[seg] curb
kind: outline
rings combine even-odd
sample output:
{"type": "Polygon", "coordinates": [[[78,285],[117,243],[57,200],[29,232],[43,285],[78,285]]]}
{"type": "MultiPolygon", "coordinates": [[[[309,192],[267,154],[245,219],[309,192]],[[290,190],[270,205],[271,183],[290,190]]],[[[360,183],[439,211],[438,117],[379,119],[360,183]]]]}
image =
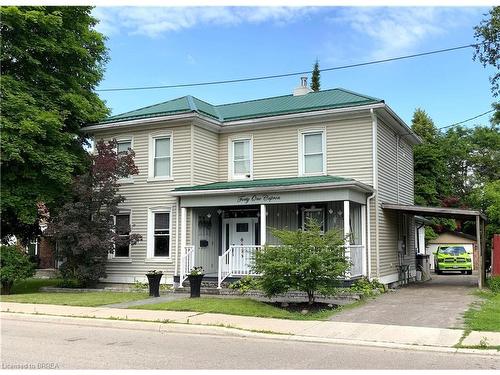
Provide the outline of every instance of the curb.
{"type": "Polygon", "coordinates": [[[446,347],[423,346],[415,345],[388,343],[384,342],[326,338],[307,336],[284,334],[256,332],[234,327],[227,327],[214,325],[188,324],[168,322],[127,320],[123,319],[112,319],[72,316],[8,312],[2,311],[1,318],[8,320],[17,320],[30,321],[37,320],[43,323],[58,323],[72,325],[80,325],[83,323],[88,326],[102,328],[127,329],[146,331],[155,331],[167,333],[200,334],[216,336],[248,337],[272,340],[306,342],[328,344],[334,344],[359,346],[418,351],[469,354],[488,356],[500,356],[500,351],[492,349],[473,349],[446,347]]]}

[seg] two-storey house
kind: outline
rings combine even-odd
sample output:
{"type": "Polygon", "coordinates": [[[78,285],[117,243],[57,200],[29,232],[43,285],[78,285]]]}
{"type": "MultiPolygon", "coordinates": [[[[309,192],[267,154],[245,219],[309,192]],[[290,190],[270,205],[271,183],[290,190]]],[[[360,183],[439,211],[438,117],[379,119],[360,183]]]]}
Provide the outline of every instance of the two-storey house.
{"type": "Polygon", "coordinates": [[[277,244],[270,228],[300,229],[308,217],[316,218],[325,230],[337,228],[346,235],[346,251],[352,263],[348,279],[365,275],[387,284],[397,282],[405,268],[415,273],[414,217],[410,215],[382,209],[382,203],[413,204],[413,146],[421,141],[411,130],[382,100],[342,89],[310,92],[304,77],[300,86],[290,95],[213,106],[190,95],[111,117],[102,122],[86,127],[95,139],[117,139],[119,153],[133,148],[139,174],[122,181],[120,191],[126,198],[116,219],[130,223],[132,231],[142,235],[143,240],[134,246],[118,248],[109,258],[106,281],[130,283],[145,279],[145,272],[151,269],[164,270],[164,282],[183,281],[192,266],[202,266],[208,276],[221,283],[227,278],[251,274],[251,256],[264,244],[277,244]]]}

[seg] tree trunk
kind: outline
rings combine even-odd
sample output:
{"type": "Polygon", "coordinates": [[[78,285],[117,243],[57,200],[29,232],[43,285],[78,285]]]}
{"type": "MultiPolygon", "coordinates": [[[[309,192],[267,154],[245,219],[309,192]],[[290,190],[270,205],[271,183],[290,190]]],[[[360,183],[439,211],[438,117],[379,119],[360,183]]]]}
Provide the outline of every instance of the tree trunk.
{"type": "Polygon", "coordinates": [[[3,295],[8,295],[11,293],[11,289],[13,285],[13,281],[6,281],[8,282],[3,282],[1,283],[1,287],[0,294],[3,295]]]}
{"type": "Polygon", "coordinates": [[[313,305],[314,303],[314,292],[312,291],[307,291],[308,299],[308,303],[309,305],[313,305]]]}

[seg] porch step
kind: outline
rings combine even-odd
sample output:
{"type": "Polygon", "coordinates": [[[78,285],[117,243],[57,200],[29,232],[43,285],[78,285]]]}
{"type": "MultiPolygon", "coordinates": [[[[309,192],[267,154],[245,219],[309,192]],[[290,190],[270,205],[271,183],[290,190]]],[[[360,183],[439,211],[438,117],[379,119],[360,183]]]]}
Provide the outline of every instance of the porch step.
{"type": "Polygon", "coordinates": [[[35,275],[34,278],[42,279],[46,279],[55,278],[58,276],[58,270],[54,269],[36,269],[35,275]]]}

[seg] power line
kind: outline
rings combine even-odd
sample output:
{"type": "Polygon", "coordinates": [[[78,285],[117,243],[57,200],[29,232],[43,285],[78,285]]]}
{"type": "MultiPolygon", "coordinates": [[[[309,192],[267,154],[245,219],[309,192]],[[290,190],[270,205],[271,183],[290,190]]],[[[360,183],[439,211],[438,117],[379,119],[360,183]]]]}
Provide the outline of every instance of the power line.
{"type": "Polygon", "coordinates": [[[491,113],[495,111],[495,109],[491,109],[491,110],[485,112],[470,118],[453,124],[446,126],[438,128],[440,130],[456,126],[465,123],[483,116],[487,114],[491,113]]]}
{"type": "MultiPolygon", "coordinates": [[[[236,79],[213,81],[200,82],[168,85],[150,86],[125,87],[97,89],[95,91],[101,92],[122,91],[150,90],[155,89],[163,89],[189,87],[214,85],[234,83],[263,80],[274,79],[311,73],[311,70],[305,71],[288,73],[253,77],[236,79]]],[[[475,47],[485,43],[480,43],[478,44],[471,44],[436,50],[414,54],[390,58],[346,65],[339,66],[322,69],[319,72],[324,72],[358,67],[389,62],[441,53],[453,51],[468,48],[475,47]]]]}

